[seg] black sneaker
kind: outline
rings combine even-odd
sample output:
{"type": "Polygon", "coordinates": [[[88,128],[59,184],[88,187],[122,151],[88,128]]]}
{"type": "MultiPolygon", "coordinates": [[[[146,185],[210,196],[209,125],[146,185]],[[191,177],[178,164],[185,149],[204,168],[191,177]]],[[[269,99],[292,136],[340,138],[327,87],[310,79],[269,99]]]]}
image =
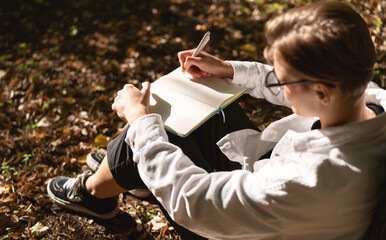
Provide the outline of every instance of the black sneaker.
{"type": "Polygon", "coordinates": [[[100,166],[102,162],[106,155],[101,153],[93,152],[88,154],[86,160],[87,164],[91,170],[92,169],[95,173],[100,166]]]}
{"type": "Polygon", "coordinates": [[[114,197],[104,199],[100,199],[93,196],[86,190],[83,184],[85,177],[92,175],[91,171],[89,170],[79,175],[75,178],[67,177],[62,176],[56,177],[50,180],[47,185],[47,191],[49,195],[55,203],[63,207],[76,211],[84,213],[103,219],[109,219],[115,216],[119,211],[117,199],[118,198],[114,197]]]}
{"type": "MultiPolygon", "coordinates": [[[[106,155],[101,153],[93,152],[87,155],[86,161],[89,168],[93,170],[93,171],[97,171],[106,155]]],[[[151,193],[150,190],[146,189],[135,189],[127,191],[134,196],[140,198],[145,198],[149,196],[150,196],[151,193]]]]}

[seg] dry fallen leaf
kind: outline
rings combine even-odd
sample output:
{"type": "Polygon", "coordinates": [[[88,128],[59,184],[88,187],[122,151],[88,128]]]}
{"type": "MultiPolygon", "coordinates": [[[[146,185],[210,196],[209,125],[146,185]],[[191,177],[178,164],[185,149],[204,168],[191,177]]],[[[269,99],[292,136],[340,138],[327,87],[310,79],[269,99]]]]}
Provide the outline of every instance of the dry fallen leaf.
{"type": "Polygon", "coordinates": [[[152,228],[151,230],[154,232],[159,231],[161,229],[165,228],[165,225],[167,229],[167,222],[166,224],[165,220],[158,216],[156,216],[151,220],[152,228]]]}
{"type": "Polygon", "coordinates": [[[44,117],[37,123],[37,127],[47,127],[51,126],[51,123],[46,116],[44,117]]]}
{"type": "MultiPolygon", "coordinates": [[[[91,225],[89,218],[75,219],[73,214],[57,215],[58,207],[53,205],[46,189],[47,181],[55,176],[68,175],[82,171],[86,166],[78,162],[85,162],[85,154],[92,151],[107,151],[97,146],[106,146],[107,141],[123,131],[122,122],[110,108],[116,92],[127,83],[139,86],[143,80],[152,81],[162,76],[178,65],[177,52],[197,46],[201,34],[208,30],[212,31],[213,39],[205,50],[224,59],[263,61],[262,49],[267,45],[263,39],[264,24],[269,17],[286,8],[304,5],[304,1],[287,0],[275,1],[192,1],[174,0],[169,4],[151,4],[146,1],[137,1],[138,8],[132,11],[132,1],[105,1],[105,5],[92,7],[71,0],[59,10],[43,16],[39,15],[42,5],[46,8],[56,9],[52,0],[23,1],[24,9],[29,17],[13,25],[14,11],[4,12],[4,24],[12,25],[13,30],[0,37],[9,47],[0,56],[0,204],[0,236],[5,233],[9,239],[23,238],[80,239],[132,238],[139,239],[179,239],[176,231],[166,225],[155,232],[151,231],[151,219],[144,216],[138,226],[143,231],[137,232],[135,222],[130,223],[130,230],[119,224],[117,232],[109,227],[101,226],[99,220],[92,223],[93,228],[82,232],[83,227],[91,225]],[[28,229],[39,221],[50,229],[46,236],[34,237],[28,229]],[[3,215],[11,222],[1,231],[3,215]],[[190,29],[189,34],[180,34],[182,29],[190,29]],[[49,34],[43,34],[35,29],[43,29],[49,34]],[[32,44],[32,38],[41,44],[32,44]],[[68,35],[77,31],[76,37],[68,35]],[[94,138],[99,134],[103,134],[102,138],[94,138]],[[74,232],[66,228],[72,226],[74,232]]],[[[384,53],[386,45],[384,39],[383,0],[359,1],[348,0],[362,14],[370,28],[370,32],[379,56],[374,71],[374,80],[385,89],[386,83],[384,53]]],[[[263,101],[244,97],[240,102],[254,124],[262,129],[271,122],[286,115],[286,111],[269,105],[263,101]]],[[[122,202],[123,209],[134,208],[133,219],[143,216],[152,205],[133,198],[122,202]],[[145,207],[140,212],[135,209],[139,205],[145,207]]]]}
{"type": "Polygon", "coordinates": [[[102,134],[100,134],[96,136],[94,140],[95,147],[106,148],[108,143],[110,139],[110,138],[102,134]]]}
{"type": "Polygon", "coordinates": [[[255,53],[257,50],[255,45],[254,44],[246,43],[248,44],[241,45],[240,48],[242,50],[249,53],[255,53]]]}
{"type": "Polygon", "coordinates": [[[87,159],[87,154],[83,155],[82,156],[78,158],[78,162],[82,164],[86,163],[87,159]]]}
{"type": "Polygon", "coordinates": [[[39,222],[37,222],[34,226],[30,228],[31,234],[34,236],[39,237],[45,235],[49,230],[50,229],[46,226],[45,226],[39,222]]]}
{"type": "Polygon", "coordinates": [[[7,73],[6,71],[2,70],[0,70],[0,79],[4,77],[7,73]]]}

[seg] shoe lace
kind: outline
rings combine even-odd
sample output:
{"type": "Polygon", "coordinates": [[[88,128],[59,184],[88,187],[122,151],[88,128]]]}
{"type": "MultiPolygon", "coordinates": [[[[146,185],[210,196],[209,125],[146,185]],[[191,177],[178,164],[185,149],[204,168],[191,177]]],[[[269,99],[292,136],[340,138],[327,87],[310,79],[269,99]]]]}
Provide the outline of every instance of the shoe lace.
{"type": "Polygon", "coordinates": [[[78,174],[76,178],[71,178],[68,180],[63,184],[63,188],[68,189],[69,189],[69,192],[67,193],[67,197],[72,200],[80,200],[78,196],[77,197],[77,192],[81,183],[84,181],[84,178],[89,176],[93,173],[89,170],[86,171],[80,174],[78,174]]]}

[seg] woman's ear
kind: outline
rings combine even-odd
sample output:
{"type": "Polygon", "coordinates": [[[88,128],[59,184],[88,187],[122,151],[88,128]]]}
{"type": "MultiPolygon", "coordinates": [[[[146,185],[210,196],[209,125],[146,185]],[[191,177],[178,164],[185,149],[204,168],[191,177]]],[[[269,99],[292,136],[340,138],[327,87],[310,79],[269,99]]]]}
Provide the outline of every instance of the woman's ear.
{"type": "Polygon", "coordinates": [[[314,91],[318,100],[324,105],[325,105],[331,102],[331,95],[332,91],[331,90],[326,84],[317,82],[319,83],[317,83],[314,84],[314,91]]]}

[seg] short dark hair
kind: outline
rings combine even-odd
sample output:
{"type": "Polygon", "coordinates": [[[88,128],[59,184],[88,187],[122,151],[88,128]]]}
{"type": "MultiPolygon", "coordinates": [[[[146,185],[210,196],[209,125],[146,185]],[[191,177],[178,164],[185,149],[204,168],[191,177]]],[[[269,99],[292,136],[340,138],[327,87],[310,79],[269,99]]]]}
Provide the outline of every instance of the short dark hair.
{"type": "Polygon", "coordinates": [[[334,83],[340,87],[346,96],[355,97],[362,95],[365,88],[373,76],[373,67],[376,57],[375,49],[366,23],[362,17],[346,3],[327,1],[321,1],[303,7],[291,9],[287,12],[276,17],[267,22],[265,30],[265,34],[267,42],[267,46],[264,51],[264,56],[269,63],[273,64],[273,57],[274,51],[278,51],[280,58],[284,60],[291,68],[303,74],[311,80],[334,83]]]}

